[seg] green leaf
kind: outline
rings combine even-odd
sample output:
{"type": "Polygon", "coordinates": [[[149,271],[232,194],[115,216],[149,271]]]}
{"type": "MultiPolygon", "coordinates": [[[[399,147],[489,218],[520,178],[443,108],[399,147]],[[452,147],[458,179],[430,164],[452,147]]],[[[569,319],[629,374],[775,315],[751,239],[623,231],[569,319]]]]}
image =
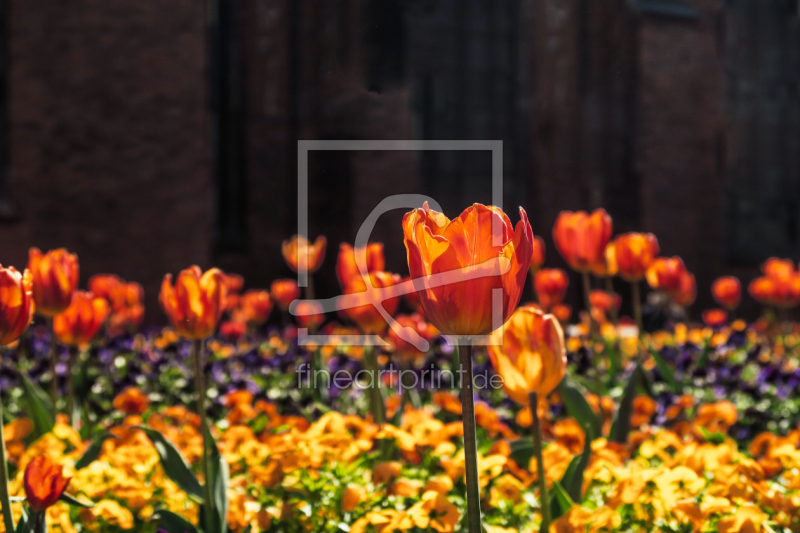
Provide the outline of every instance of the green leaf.
{"type": "Polygon", "coordinates": [[[212,524],[205,524],[204,533],[227,533],[227,518],[229,505],[228,498],[229,475],[227,463],[220,453],[206,423],[204,429],[204,446],[208,449],[209,469],[209,477],[207,481],[211,489],[211,506],[212,524]]]}
{"type": "Polygon", "coordinates": [[[511,453],[510,453],[509,457],[516,462],[519,467],[527,469],[534,454],[534,448],[532,440],[529,438],[522,438],[518,440],[510,442],[511,453]]]}
{"type": "Polygon", "coordinates": [[[52,431],[55,425],[55,419],[51,402],[47,396],[38,385],[31,381],[24,371],[20,371],[20,379],[26,404],[26,413],[33,423],[33,438],[37,439],[46,434],[52,431]]]}
{"type": "Polygon", "coordinates": [[[586,435],[587,438],[590,442],[602,436],[602,422],[600,417],[596,415],[587,401],[583,393],[579,390],[565,378],[558,387],[562,400],[569,416],[575,419],[582,428],[590,428],[586,435]]]}
{"type": "Polygon", "coordinates": [[[628,435],[630,431],[630,421],[633,401],[640,387],[647,383],[647,378],[641,366],[637,363],[624,389],[623,395],[609,434],[610,440],[623,444],[627,442],[628,435]]]}
{"type": "Polygon", "coordinates": [[[550,499],[551,520],[556,520],[565,514],[569,509],[575,505],[573,501],[559,482],[555,481],[551,487],[552,495],[550,499]]]}
{"type": "Polygon", "coordinates": [[[109,432],[104,432],[94,437],[91,443],[87,447],[82,455],[74,465],[76,470],[81,470],[96,460],[99,456],[102,450],[102,446],[106,439],[110,438],[114,438],[109,432]]]}
{"type": "Polygon", "coordinates": [[[83,501],[79,500],[73,496],[63,492],[59,499],[59,500],[73,506],[85,508],[90,508],[94,507],[94,502],[87,501],[83,501]]]}
{"type": "MultiPolygon", "coordinates": [[[[574,457],[571,461],[561,480],[561,484],[573,501],[578,502],[582,501],[582,492],[585,469],[588,465],[591,454],[591,442],[588,437],[585,439],[584,449],[582,453],[574,457]]],[[[583,429],[588,436],[588,428],[583,429]]]]}
{"type": "Polygon", "coordinates": [[[21,517],[16,526],[15,533],[28,533],[32,531],[33,527],[33,523],[30,519],[29,515],[24,505],[22,511],[21,517]]]}
{"type": "Polygon", "coordinates": [[[680,394],[682,389],[682,385],[676,381],[673,370],[670,366],[661,356],[657,351],[651,349],[650,351],[652,356],[661,376],[666,382],[672,391],[677,394],[680,394]]]}
{"type": "Polygon", "coordinates": [[[196,501],[203,502],[203,495],[202,486],[192,471],[186,459],[177,447],[163,436],[160,432],[144,426],[137,426],[144,431],[153,444],[160,458],[162,466],[166,475],[180,488],[196,501]]]}
{"type": "Polygon", "coordinates": [[[196,527],[179,515],[167,510],[158,510],[151,515],[153,520],[158,523],[159,528],[163,529],[168,533],[199,533],[196,527]]]}

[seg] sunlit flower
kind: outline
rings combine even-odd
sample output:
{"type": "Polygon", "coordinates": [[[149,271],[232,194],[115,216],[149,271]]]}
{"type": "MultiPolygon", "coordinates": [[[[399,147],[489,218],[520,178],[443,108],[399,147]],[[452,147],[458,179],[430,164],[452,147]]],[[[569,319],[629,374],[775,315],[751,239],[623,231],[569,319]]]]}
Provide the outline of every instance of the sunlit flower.
{"type": "Polygon", "coordinates": [[[619,270],[614,243],[612,242],[606,245],[602,260],[592,266],[591,271],[596,277],[606,278],[615,276],[619,270]]]}
{"type": "Polygon", "coordinates": [[[0,345],[7,345],[17,340],[31,322],[34,311],[34,305],[31,286],[31,275],[27,269],[22,275],[13,267],[4,268],[0,265],[0,345]]]}
{"type": "Polygon", "coordinates": [[[125,389],[114,398],[113,403],[113,407],[120,412],[130,415],[140,415],[149,409],[149,401],[146,395],[138,388],[132,386],[125,389]]]}
{"type": "Polygon", "coordinates": [[[457,507],[451,503],[444,495],[434,491],[428,491],[422,497],[421,501],[416,504],[409,509],[408,513],[415,525],[423,530],[430,528],[440,533],[450,533],[455,531],[455,527],[459,519],[459,513],[457,507]]]}
{"type": "Polygon", "coordinates": [[[239,299],[239,309],[243,321],[252,326],[256,326],[264,323],[268,318],[273,306],[269,291],[257,290],[249,290],[242,295],[239,299]]]}
{"type": "Polygon", "coordinates": [[[64,311],[53,318],[53,330],[60,343],[74,346],[81,346],[89,342],[96,334],[105,321],[109,313],[109,305],[106,299],[84,291],[75,291],[70,306],[64,311]]]}
{"type": "Polygon", "coordinates": [[[43,316],[52,317],[65,310],[71,302],[72,296],[77,287],[79,278],[79,268],[77,255],[71,254],[64,248],[49,251],[45,255],[37,248],[30,248],[29,255],[28,269],[31,274],[32,292],[36,307],[36,311],[43,316]]]}
{"type": "Polygon", "coordinates": [[[478,335],[488,333],[508,318],[519,301],[533,251],[533,235],[524,210],[520,208],[521,219],[515,229],[506,215],[497,208],[475,204],[451,221],[441,213],[431,210],[427,204],[404,215],[403,224],[409,270],[415,281],[427,319],[445,335],[478,335]],[[493,305],[493,289],[502,289],[500,305],[493,305]],[[441,276],[443,284],[435,282],[441,276]]]}
{"type": "Polygon", "coordinates": [[[643,279],[647,270],[653,262],[660,250],[656,237],[650,233],[625,233],[616,237],[613,244],[620,276],[628,282],[637,282],[643,279]]]}
{"type": "Polygon", "coordinates": [[[342,511],[347,512],[351,512],[363,501],[367,498],[367,491],[364,486],[350,484],[345,490],[342,497],[342,511]]]}
{"type": "Polygon", "coordinates": [[[71,478],[64,478],[61,466],[52,462],[48,456],[42,455],[30,461],[25,469],[24,478],[24,486],[28,504],[33,511],[42,512],[57,502],[69,484],[71,478]]]}
{"type": "Polygon", "coordinates": [[[225,295],[225,288],[222,282],[222,273],[219,269],[213,268],[203,273],[198,266],[193,266],[180,272],[173,287],[171,274],[167,274],[163,280],[159,297],[161,305],[174,328],[183,336],[190,339],[204,339],[213,333],[222,314],[225,295]]]}
{"type": "Polygon", "coordinates": [[[557,218],[553,230],[553,237],[556,247],[569,266],[573,269],[582,272],[588,272],[605,260],[605,251],[613,233],[613,227],[611,218],[604,209],[598,209],[589,214],[583,211],[574,212],[562,211],[557,218]]]}
{"type": "Polygon", "coordinates": [[[529,404],[529,394],[538,393],[540,397],[546,397],[560,382],[565,374],[567,362],[564,335],[558,319],[530,306],[523,306],[516,310],[504,326],[493,333],[489,347],[489,352],[494,368],[503,378],[504,389],[512,399],[523,405],[529,404]]]}
{"type": "Polygon", "coordinates": [[[671,258],[663,257],[656,258],[647,269],[646,276],[648,283],[654,290],[661,291],[671,295],[678,293],[681,289],[682,278],[686,270],[683,262],[680,257],[676,256],[671,258]]]}
{"type": "Polygon", "coordinates": [[[316,240],[313,244],[304,236],[296,235],[290,239],[282,243],[282,254],[288,266],[295,272],[306,271],[310,273],[316,272],[320,267],[324,260],[327,241],[324,236],[318,236],[316,240]]]}
{"type": "Polygon", "coordinates": [[[391,316],[395,313],[399,304],[399,296],[391,296],[391,287],[400,283],[401,279],[399,275],[386,272],[373,272],[367,277],[372,287],[368,288],[365,281],[358,278],[351,279],[345,293],[349,298],[357,301],[359,305],[348,306],[339,310],[341,314],[355,323],[365,333],[381,333],[388,327],[388,323],[375,306],[374,303],[379,303],[384,310],[391,316]]]}

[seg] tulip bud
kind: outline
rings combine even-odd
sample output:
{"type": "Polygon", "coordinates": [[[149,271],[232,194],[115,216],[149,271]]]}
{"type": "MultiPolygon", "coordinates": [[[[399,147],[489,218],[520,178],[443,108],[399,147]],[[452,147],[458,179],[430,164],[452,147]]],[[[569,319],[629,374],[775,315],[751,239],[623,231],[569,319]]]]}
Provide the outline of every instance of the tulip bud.
{"type": "Polygon", "coordinates": [[[31,322],[35,308],[32,293],[30,272],[26,269],[22,275],[13,267],[4,268],[0,265],[0,345],[7,345],[17,340],[31,322]]]}
{"type": "Polygon", "coordinates": [[[741,285],[738,279],[732,276],[724,276],[717,279],[712,285],[711,291],[714,298],[721,306],[729,310],[735,309],[739,304],[741,297],[741,285]]]}
{"type": "Polygon", "coordinates": [[[339,253],[337,258],[336,273],[342,290],[346,290],[352,280],[357,279],[363,281],[363,277],[358,268],[356,258],[359,257],[366,267],[366,274],[382,271],[385,269],[385,263],[382,243],[369,243],[364,247],[355,249],[350,245],[346,243],[341,243],[339,253]]]}
{"type": "Polygon", "coordinates": [[[65,249],[50,250],[46,255],[36,248],[30,248],[29,253],[28,269],[31,273],[33,299],[36,304],[36,311],[43,316],[52,317],[63,311],[70,305],[73,294],[77,287],[79,278],[79,270],[78,259],[75,254],[71,254],[65,249]]]}
{"type": "Polygon", "coordinates": [[[570,267],[580,272],[588,272],[604,261],[606,247],[610,240],[613,231],[613,227],[611,218],[604,209],[598,209],[589,214],[583,211],[574,212],[566,211],[561,212],[557,218],[553,230],[553,238],[557,249],[570,267]]]}
{"type": "Polygon", "coordinates": [[[173,326],[180,334],[189,339],[202,340],[211,335],[214,331],[222,314],[226,291],[222,278],[222,273],[219,269],[213,268],[203,273],[199,267],[193,266],[180,272],[173,287],[171,274],[167,274],[163,280],[159,299],[164,310],[173,326]]]}
{"type": "Polygon", "coordinates": [[[305,271],[311,273],[317,271],[320,267],[324,259],[327,241],[324,236],[319,236],[312,245],[304,236],[296,235],[290,239],[282,243],[282,254],[288,266],[295,272],[305,271]]]}
{"type": "Polygon", "coordinates": [[[76,291],[73,296],[71,305],[65,310],[53,318],[53,330],[60,343],[72,346],[80,346],[86,344],[93,338],[105,321],[109,314],[109,305],[106,299],[84,291],[76,291]]]}
{"type": "Polygon", "coordinates": [[[555,306],[562,303],[565,297],[569,283],[569,279],[567,273],[560,269],[542,269],[534,275],[534,287],[540,304],[546,310],[550,310],[555,306]]]}

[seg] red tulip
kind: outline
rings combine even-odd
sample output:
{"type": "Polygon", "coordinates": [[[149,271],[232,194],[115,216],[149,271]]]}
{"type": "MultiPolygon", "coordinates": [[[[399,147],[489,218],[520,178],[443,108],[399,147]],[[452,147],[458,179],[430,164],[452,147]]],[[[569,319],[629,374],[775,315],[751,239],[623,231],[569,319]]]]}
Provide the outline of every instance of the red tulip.
{"type": "Polygon", "coordinates": [[[619,275],[628,282],[638,282],[644,278],[647,270],[653,262],[660,251],[656,237],[650,233],[628,233],[617,236],[613,244],[619,275]]]}
{"type": "Polygon", "coordinates": [[[32,511],[40,513],[56,503],[66,489],[71,479],[63,477],[63,470],[61,466],[54,463],[45,455],[40,455],[31,460],[25,469],[23,482],[28,503],[32,511]]]}
{"type": "Polygon", "coordinates": [[[583,211],[574,212],[564,211],[559,214],[553,229],[553,236],[556,247],[561,255],[572,269],[582,272],[588,272],[599,263],[603,262],[606,247],[610,240],[613,230],[611,218],[604,209],[597,209],[590,215],[583,211]]]}
{"type": "Polygon", "coordinates": [[[703,312],[702,317],[703,321],[707,326],[712,327],[717,327],[721,326],[725,324],[727,320],[727,314],[724,310],[720,309],[710,309],[703,312]]]}
{"type": "Polygon", "coordinates": [[[361,257],[368,273],[384,271],[385,267],[385,263],[382,243],[370,243],[365,247],[355,249],[350,245],[346,243],[341,243],[339,253],[337,260],[336,273],[342,290],[346,290],[350,283],[354,279],[363,279],[356,262],[356,257],[361,257]]]}
{"type": "Polygon", "coordinates": [[[534,287],[540,304],[545,310],[549,310],[554,306],[563,302],[569,283],[569,279],[567,273],[560,269],[541,269],[534,277],[534,287]]]}
{"type": "Polygon", "coordinates": [[[712,285],[711,291],[714,298],[721,306],[729,310],[735,309],[739,304],[741,297],[741,285],[739,281],[736,277],[729,276],[725,276],[717,279],[712,285]]]}
{"type": "Polygon", "coordinates": [[[31,322],[35,308],[33,300],[31,284],[31,273],[26,269],[22,275],[13,267],[4,268],[0,265],[0,345],[7,345],[17,340],[31,322]]]}
{"type": "Polygon", "coordinates": [[[687,272],[681,257],[676,256],[671,258],[661,257],[655,259],[646,272],[646,276],[649,286],[655,290],[665,292],[669,294],[675,294],[680,291],[682,274],[687,272]]]}
{"type": "Polygon", "coordinates": [[[36,304],[36,311],[43,316],[52,317],[63,311],[70,305],[73,294],[77,287],[79,278],[79,268],[78,259],[75,254],[71,254],[64,248],[53,250],[44,255],[38,248],[30,248],[29,253],[28,269],[31,273],[33,299],[36,304]]]}
{"type": "Polygon", "coordinates": [[[269,316],[273,306],[272,300],[269,292],[261,290],[249,290],[239,298],[239,310],[243,319],[247,324],[254,325],[259,325],[265,323],[269,316]]]}
{"type": "Polygon", "coordinates": [[[174,328],[186,338],[199,340],[204,339],[211,335],[216,328],[223,311],[223,304],[226,294],[226,288],[223,282],[223,273],[219,269],[213,268],[203,273],[198,266],[193,266],[180,272],[173,288],[171,274],[167,274],[163,280],[159,297],[162,306],[174,328]]]}
{"type": "Polygon", "coordinates": [[[681,274],[680,279],[679,288],[677,292],[671,294],[675,303],[684,307],[692,306],[696,298],[697,290],[695,276],[686,271],[681,274]]]}
{"type": "Polygon", "coordinates": [[[521,219],[514,228],[507,216],[499,208],[477,204],[468,208],[457,218],[451,221],[441,213],[431,210],[427,203],[420,209],[415,209],[404,216],[403,225],[409,270],[417,285],[418,292],[427,319],[445,335],[479,335],[488,333],[507,320],[517,305],[527,274],[533,250],[533,235],[524,210],[520,208],[521,219]],[[500,308],[495,310],[493,289],[500,289],[500,308]]]}
{"type": "Polygon", "coordinates": [[[273,299],[283,311],[287,310],[292,302],[300,297],[300,291],[299,287],[295,281],[291,279],[280,279],[273,282],[270,289],[270,294],[273,299]]]}
{"type": "Polygon", "coordinates": [[[110,308],[106,299],[84,291],[76,291],[73,296],[71,305],[63,312],[55,316],[53,320],[53,329],[56,336],[61,343],[72,346],[78,346],[85,345],[94,337],[109,315],[110,308]]]}

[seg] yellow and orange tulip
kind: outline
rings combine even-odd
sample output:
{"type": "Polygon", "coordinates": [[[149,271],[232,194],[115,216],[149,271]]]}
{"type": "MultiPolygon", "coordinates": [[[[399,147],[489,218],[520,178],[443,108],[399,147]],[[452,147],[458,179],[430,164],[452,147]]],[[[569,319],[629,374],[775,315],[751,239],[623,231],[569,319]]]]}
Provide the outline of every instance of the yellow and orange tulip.
{"type": "Polygon", "coordinates": [[[617,274],[619,269],[616,257],[616,250],[613,242],[607,245],[603,255],[603,259],[599,262],[592,266],[591,270],[594,275],[598,277],[605,278],[613,277],[617,274]]]}
{"type": "Polygon", "coordinates": [[[61,343],[71,346],[81,346],[86,344],[94,337],[109,315],[110,307],[106,299],[84,291],[76,291],[73,296],[71,305],[63,312],[55,316],[53,320],[53,329],[56,336],[61,343]]]}
{"type": "Polygon", "coordinates": [[[687,271],[681,257],[676,256],[671,258],[665,257],[660,257],[656,258],[646,271],[646,278],[649,284],[652,289],[670,294],[675,294],[681,290],[682,275],[687,271]]]}
{"type": "Polygon", "coordinates": [[[265,323],[269,316],[272,309],[273,305],[269,292],[261,290],[249,290],[242,295],[239,300],[239,311],[244,322],[250,325],[259,325],[265,323]]]}
{"type": "Polygon", "coordinates": [[[325,236],[319,236],[313,244],[304,236],[296,235],[282,243],[282,254],[288,266],[295,272],[305,271],[311,273],[316,272],[320,267],[324,260],[327,242],[325,236]]]}
{"type": "Polygon", "coordinates": [[[534,277],[534,286],[540,305],[546,310],[550,310],[555,306],[562,303],[565,297],[569,282],[568,274],[564,270],[558,269],[541,269],[534,277]]]}
{"type": "Polygon", "coordinates": [[[209,269],[204,274],[198,266],[192,266],[180,272],[173,287],[171,274],[167,274],[163,280],[159,297],[160,302],[171,323],[178,333],[189,339],[201,340],[206,338],[212,334],[216,328],[222,314],[226,293],[226,288],[223,282],[223,272],[216,268],[209,269]]]}
{"type": "Polygon", "coordinates": [[[644,278],[647,270],[654,261],[660,250],[656,237],[650,233],[628,233],[617,236],[613,243],[619,276],[630,282],[638,282],[644,278]]]}
{"type": "Polygon", "coordinates": [[[402,282],[400,275],[380,271],[369,274],[369,278],[372,288],[368,289],[365,281],[358,278],[351,279],[348,286],[345,290],[345,294],[365,304],[339,309],[340,314],[351,320],[365,333],[370,334],[383,332],[389,326],[372,302],[380,302],[384,310],[390,315],[394,315],[399,304],[400,296],[392,296],[392,292],[389,288],[402,282]]]}
{"type": "Polygon", "coordinates": [[[29,255],[28,269],[31,273],[32,289],[33,298],[36,304],[36,311],[43,316],[52,317],[63,311],[70,305],[73,294],[77,287],[79,279],[79,265],[77,256],[62,248],[50,251],[44,254],[37,248],[30,248],[29,255]]]}
{"type": "Polygon", "coordinates": [[[0,265],[0,345],[6,345],[16,341],[29,325],[32,319],[35,308],[32,295],[30,271],[26,270],[22,274],[13,267],[4,268],[0,265]]]}
{"type": "Polygon", "coordinates": [[[494,332],[488,349],[493,366],[503,380],[504,389],[511,398],[518,403],[525,406],[529,405],[529,395],[536,392],[542,399],[557,387],[565,375],[567,363],[564,334],[557,318],[534,307],[525,305],[515,311],[504,326],[494,332]]]}
{"type": "Polygon", "coordinates": [[[416,284],[426,318],[442,333],[452,335],[485,335],[507,320],[519,301],[533,252],[533,236],[525,211],[520,207],[520,219],[515,228],[505,213],[495,207],[475,204],[451,221],[441,213],[431,210],[427,204],[404,215],[403,226],[409,271],[416,284]],[[493,304],[493,289],[502,289],[502,298],[498,310],[493,304]],[[495,236],[492,230],[500,232],[495,236]]]}
{"type": "Polygon", "coordinates": [[[717,303],[728,310],[733,310],[739,305],[741,297],[741,285],[737,277],[729,276],[723,276],[714,281],[711,288],[712,295],[717,303]]]}
{"type": "Polygon", "coordinates": [[[691,306],[695,301],[697,293],[696,280],[694,274],[687,272],[683,272],[680,277],[679,287],[677,291],[671,294],[676,304],[685,307],[691,306]]]}
{"type": "Polygon", "coordinates": [[[361,280],[362,276],[357,266],[356,259],[359,256],[363,258],[368,273],[384,271],[385,267],[385,262],[382,243],[369,243],[367,246],[355,249],[350,245],[346,243],[341,243],[339,253],[337,258],[336,273],[341,287],[345,291],[353,279],[361,280]]]}
{"type": "Polygon", "coordinates": [[[604,209],[598,209],[589,214],[583,211],[574,212],[568,211],[562,211],[557,218],[553,230],[553,237],[556,247],[569,266],[573,269],[580,272],[589,272],[605,259],[605,252],[612,235],[613,227],[611,218],[604,209]]]}

